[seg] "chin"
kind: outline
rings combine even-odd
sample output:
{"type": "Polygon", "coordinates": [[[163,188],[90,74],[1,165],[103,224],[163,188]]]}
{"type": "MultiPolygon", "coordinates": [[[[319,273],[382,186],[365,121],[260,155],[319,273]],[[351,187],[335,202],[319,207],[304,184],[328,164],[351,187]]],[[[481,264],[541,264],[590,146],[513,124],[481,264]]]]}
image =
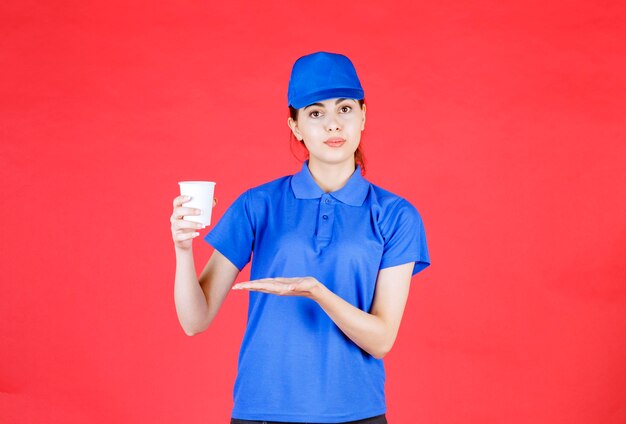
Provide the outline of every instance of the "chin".
{"type": "Polygon", "coordinates": [[[353,155],[355,154],[348,155],[342,154],[344,155],[329,155],[315,156],[315,160],[319,162],[331,164],[340,164],[344,163],[348,161],[355,156],[353,155]]]}

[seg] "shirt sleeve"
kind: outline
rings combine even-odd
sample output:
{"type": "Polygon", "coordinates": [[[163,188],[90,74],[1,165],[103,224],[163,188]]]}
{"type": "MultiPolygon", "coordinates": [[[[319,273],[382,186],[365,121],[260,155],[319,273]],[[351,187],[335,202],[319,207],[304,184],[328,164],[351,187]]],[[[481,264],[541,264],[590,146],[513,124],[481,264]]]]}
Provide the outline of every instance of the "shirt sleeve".
{"type": "Polygon", "coordinates": [[[228,259],[241,271],[250,260],[253,249],[255,232],[249,206],[249,190],[246,190],[233,202],[210,232],[205,235],[204,240],[211,245],[228,259]]]}
{"type": "Polygon", "coordinates": [[[381,269],[411,262],[415,262],[412,274],[413,276],[425,268],[430,265],[430,261],[426,238],[425,230],[421,216],[415,207],[405,199],[401,199],[389,213],[388,219],[385,219],[385,224],[382,230],[385,241],[381,263],[379,268],[381,269]]]}

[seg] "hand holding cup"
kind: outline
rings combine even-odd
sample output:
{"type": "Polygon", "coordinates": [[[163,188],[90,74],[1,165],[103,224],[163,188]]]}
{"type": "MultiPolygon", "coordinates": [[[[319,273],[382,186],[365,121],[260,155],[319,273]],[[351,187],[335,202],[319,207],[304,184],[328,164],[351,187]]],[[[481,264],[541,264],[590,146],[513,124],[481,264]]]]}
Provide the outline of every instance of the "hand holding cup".
{"type": "MultiPolygon", "coordinates": [[[[199,236],[199,230],[206,227],[201,223],[184,219],[186,216],[191,217],[199,217],[202,213],[201,209],[183,206],[183,204],[189,202],[191,197],[182,195],[175,198],[173,202],[173,213],[170,219],[171,225],[172,237],[176,248],[182,250],[191,250],[193,238],[199,236]]],[[[212,208],[217,204],[217,198],[214,198],[212,208]]]]}

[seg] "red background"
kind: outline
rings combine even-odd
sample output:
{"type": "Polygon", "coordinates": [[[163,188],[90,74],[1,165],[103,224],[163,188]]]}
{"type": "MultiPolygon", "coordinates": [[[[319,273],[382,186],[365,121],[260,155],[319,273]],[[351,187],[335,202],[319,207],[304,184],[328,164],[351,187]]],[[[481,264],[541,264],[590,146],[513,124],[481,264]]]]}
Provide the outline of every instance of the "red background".
{"type": "MultiPolygon", "coordinates": [[[[354,61],[367,96],[367,122],[363,140],[370,181],[407,198],[418,208],[425,222],[432,265],[415,277],[396,345],[386,358],[389,423],[612,423],[626,423],[626,225],[625,221],[626,9],[620,1],[500,1],[463,2],[294,2],[4,1],[0,7],[1,228],[0,421],[4,423],[228,423],[237,356],[245,324],[247,293],[230,294],[209,331],[188,338],[178,323],[173,298],[175,259],[169,219],[180,180],[216,180],[216,221],[242,190],[301,169],[289,148],[286,93],[291,66],[298,57],[319,50],[345,53],[354,61]]],[[[212,251],[199,237],[193,244],[197,270],[202,270],[212,251]]],[[[249,277],[249,265],[237,280],[249,277]]]]}

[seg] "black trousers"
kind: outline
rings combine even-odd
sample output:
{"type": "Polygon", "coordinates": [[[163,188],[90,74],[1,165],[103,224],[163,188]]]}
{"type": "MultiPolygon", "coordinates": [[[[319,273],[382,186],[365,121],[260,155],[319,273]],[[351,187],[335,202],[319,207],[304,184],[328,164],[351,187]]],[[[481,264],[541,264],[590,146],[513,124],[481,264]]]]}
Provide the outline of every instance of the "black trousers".
{"type": "MultiPolygon", "coordinates": [[[[230,424],[318,424],[316,423],[288,422],[266,421],[245,420],[233,418],[231,418],[230,424]]],[[[377,416],[354,421],[339,423],[337,424],[388,424],[385,414],[377,416]]]]}

